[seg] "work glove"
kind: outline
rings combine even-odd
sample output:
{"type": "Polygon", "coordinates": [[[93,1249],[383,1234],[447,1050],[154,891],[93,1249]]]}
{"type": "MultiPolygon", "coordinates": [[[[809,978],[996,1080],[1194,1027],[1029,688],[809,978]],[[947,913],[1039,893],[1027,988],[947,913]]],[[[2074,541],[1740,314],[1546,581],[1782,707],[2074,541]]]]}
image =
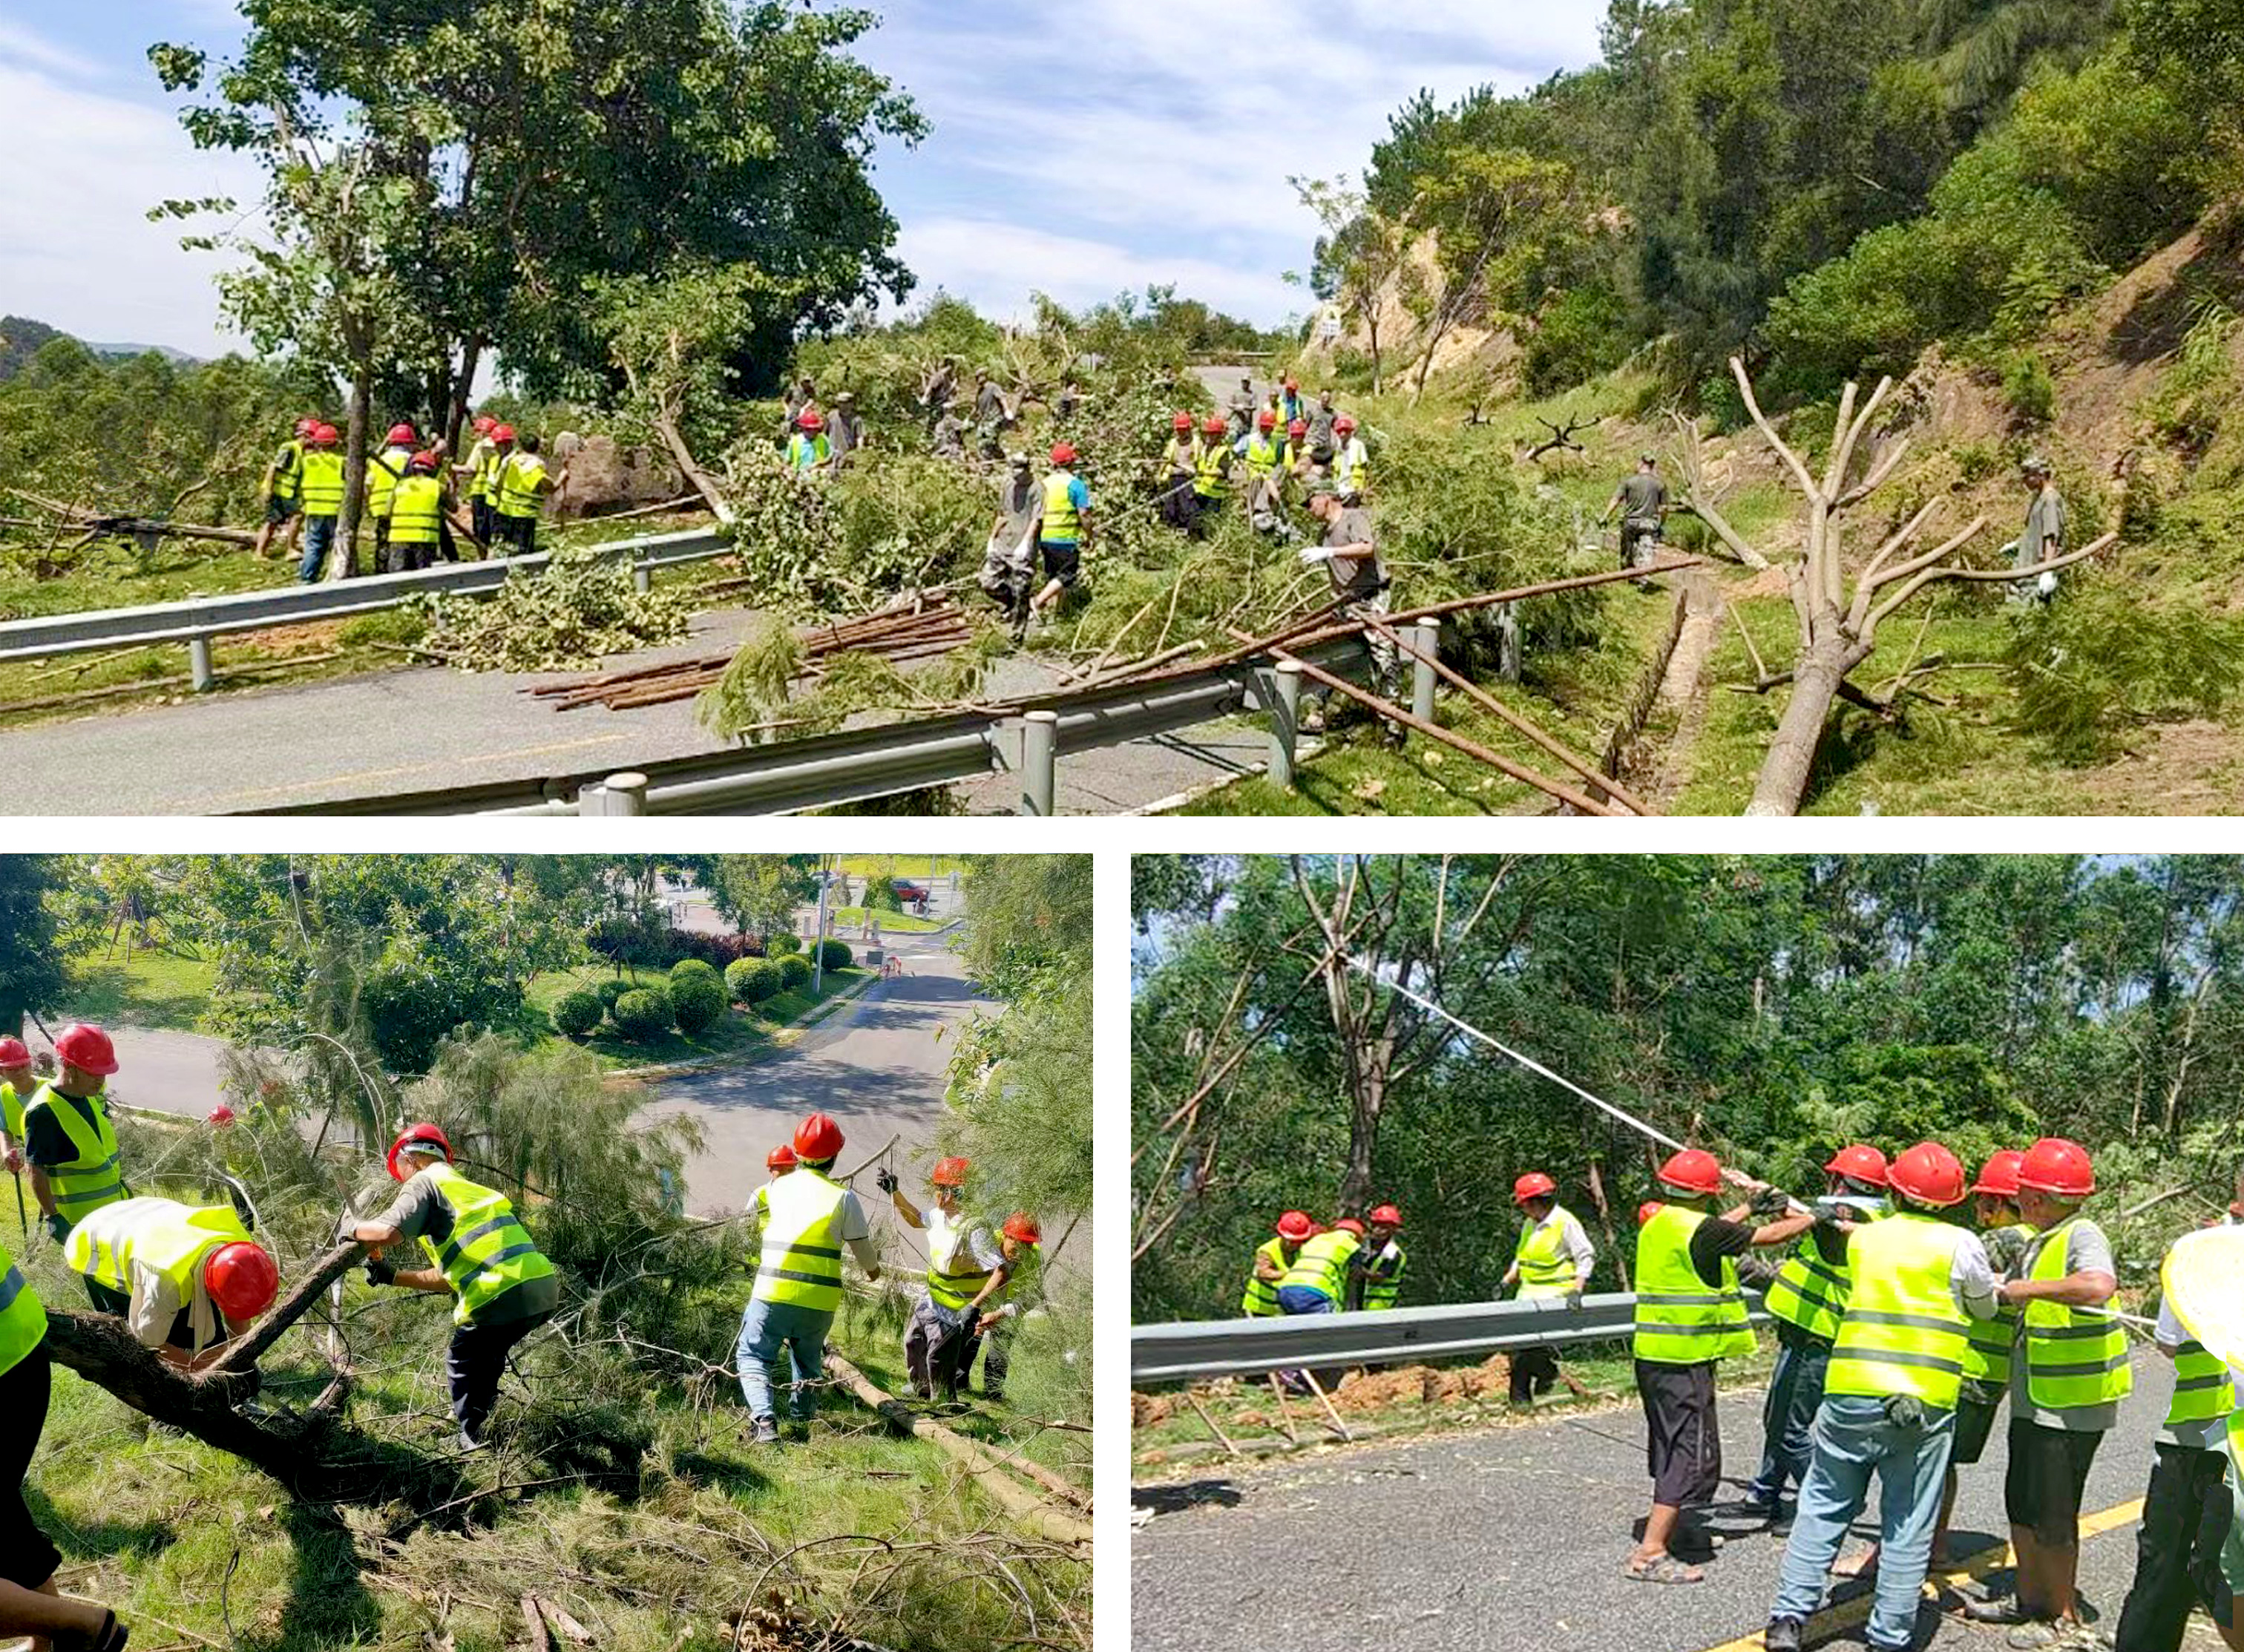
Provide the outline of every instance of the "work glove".
{"type": "Polygon", "coordinates": [[[1782,1215],[1788,1210],[1790,1202],[1788,1195],[1781,1188],[1768,1186],[1754,1193],[1750,1204],[1753,1214],[1765,1217],[1782,1215]]]}
{"type": "Polygon", "coordinates": [[[382,1287],[392,1285],[395,1281],[397,1270],[394,1263],[383,1257],[369,1256],[364,1264],[364,1273],[369,1285],[382,1287]]]}
{"type": "Polygon", "coordinates": [[[1306,545],[1298,553],[1299,559],[1304,565],[1315,565],[1331,561],[1332,553],[1329,548],[1320,545],[1306,545]]]}
{"type": "Polygon", "coordinates": [[[900,1179],[892,1170],[884,1167],[876,1173],[876,1183],[882,1192],[888,1194],[894,1194],[900,1187],[900,1179]]]}
{"type": "Polygon", "coordinates": [[[1916,1397],[1909,1395],[1893,1395],[1886,1398],[1882,1405],[1887,1421],[1895,1427],[1908,1430],[1917,1430],[1924,1425],[1925,1414],[1923,1404],[1916,1397]]]}
{"type": "Polygon", "coordinates": [[[1584,1293],[1578,1287],[1568,1292],[1565,1299],[1566,1307],[1570,1309],[1578,1309],[1582,1306],[1584,1293]]]}
{"type": "Polygon", "coordinates": [[[340,1244],[356,1242],[355,1229],[360,1224],[360,1219],[347,1211],[339,1220],[334,1236],[334,1242],[340,1244]]]}
{"type": "Polygon", "coordinates": [[[71,1231],[73,1224],[59,1212],[45,1215],[43,1223],[51,1237],[59,1245],[66,1242],[71,1231]]]}

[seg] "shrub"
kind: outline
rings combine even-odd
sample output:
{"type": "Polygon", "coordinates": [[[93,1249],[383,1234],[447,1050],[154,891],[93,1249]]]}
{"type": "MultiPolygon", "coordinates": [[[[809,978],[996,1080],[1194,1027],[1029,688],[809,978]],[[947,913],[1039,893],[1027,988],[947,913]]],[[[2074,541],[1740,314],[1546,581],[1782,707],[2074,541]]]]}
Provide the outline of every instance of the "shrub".
{"type": "Polygon", "coordinates": [[[847,944],[838,939],[828,939],[821,943],[820,952],[820,962],[824,969],[832,970],[848,967],[853,961],[853,952],[847,944]]]}
{"type": "Polygon", "coordinates": [[[781,981],[785,989],[791,990],[801,987],[808,983],[813,972],[810,959],[801,954],[789,954],[777,960],[781,981]]]}
{"type": "Polygon", "coordinates": [[[756,983],[766,974],[776,984],[777,971],[767,959],[742,958],[727,965],[723,977],[726,990],[730,999],[736,1003],[757,1002],[756,983]]]}
{"type": "Polygon", "coordinates": [[[592,990],[598,999],[604,1011],[612,1013],[618,1000],[626,993],[635,990],[635,983],[624,977],[612,977],[601,980],[592,990]]]}
{"type": "Polygon", "coordinates": [[[768,956],[775,958],[802,951],[802,941],[790,931],[781,931],[766,938],[766,951],[768,956]]]}
{"type": "Polygon", "coordinates": [[[1544,310],[1538,326],[1526,339],[1523,366],[1524,381],[1530,394],[1544,396],[1588,381],[1620,365],[1627,355],[1632,342],[1626,305],[1611,289],[1597,283],[1572,288],[1544,310]]]}
{"type": "Polygon", "coordinates": [[[607,1007],[597,992],[579,989],[565,993],[554,1004],[551,1018],[557,1030],[565,1036],[573,1039],[581,1039],[590,1034],[603,1019],[607,1007]]]}
{"type": "Polygon", "coordinates": [[[2011,354],[2004,363],[2003,383],[2004,397],[2017,422],[2022,425],[2038,427],[2048,424],[2055,416],[2056,389],[2051,372],[2038,352],[2022,349],[2011,354]]]}
{"type": "Polygon", "coordinates": [[[620,1033],[633,1042],[645,1043],[660,1036],[675,1023],[669,995],[659,989],[636,989],[625,992],[614,1004],[611,1012],[620,1033]]]}
{"type": "Polygon", "coordinates": [[[698,976],[712,979],[717,978],[719,974],[718,967],[704,958],[696,956],[679,959],[671,968],[670,978],[673,989],[680,981],[689,976],[698,976]]]}
{"type": "Polygon", "coordinates": [[[669,992],[673,1013],[679,1030],[688,1036],[698,1036],[716,1026],[727,1007],[724,989],[714,972],[705,969],[674,977],[669,992]]]}
{"type": "Polygon", "coordinates": [[[867,910],[888,911],[901,914],[905,911],[903,900],[889,880],[874,879],[868,882],[862,904],[867,910]]]}

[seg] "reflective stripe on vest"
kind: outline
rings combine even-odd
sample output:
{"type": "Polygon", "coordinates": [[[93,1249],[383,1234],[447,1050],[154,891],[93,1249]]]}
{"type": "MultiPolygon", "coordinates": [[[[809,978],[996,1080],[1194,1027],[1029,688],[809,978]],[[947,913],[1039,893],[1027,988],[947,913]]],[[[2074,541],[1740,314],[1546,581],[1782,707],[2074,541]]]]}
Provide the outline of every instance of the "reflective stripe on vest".
{"type": "Polygon", "coordinates": [[[842,1293],[841,1217],[848,1190],[805,1165],[760,1188],[758,1197],[767,1214],[762,1228],[760,1257],[752,1291],[752,1298],[830,1312],[839,1309],[842,1293]]]}
{"type": "Polygon", "coordinates": [[[517,1220],[509,1198],[473,1181],[446,1163],[438,1162],[425,1171],[453,1217],[450,1233],[441,1246],[423,1236],[419,1245],[457,1297],[454,1319],[462,1325],[470,1323],[477,1312],[515,1286],[553,1273],[553,1268],[517,1220]]]}
{"type": "Polygon", "coordinates": [[[1195,454],[1193,491],[1202,498],[1220,499],[1227,492],[1228,462],[1233,454],[1229,443],[1220,438],[1206,440],[1195,454]]]}
{"type": "Polygon", "coordinates": [[[1302,1244],[1285,1276],[1279,1283],[1279,1288],[1302,1287],[1318,1291],[1337,1304],[1343,1301],[1348,1263],[1362,1245],[1357,1235],[1338,1229],[1312,1236],[1302,1244]]]}
{"type": "Polygon", "coordinates": [[[1705,1213],[1672,1203],[1664,1206],[1639,1232],[1632,1355],[1649,1363],[1688,1364],[1753,1353],[1756,1346],[1734,1258],[1723,1258],[1721,1287],[1711,1290],[1690,1260],[1692,1235],[1707,1218],[1705,1213]]]}
{"type": "Polygon", "coordinates": [[[36,1291],[29,1285],[4,1248],[0,1248],[0,1375],[5,1375],[37,1347],[46,1333],[46,1313],[36,1291]]]}
{"type": "Polygon", "coordinates": [[[517,451],[507,457],[498,468],[496,504],[500,514],[511,518],[535,518],[542,509],[541,495],[537,484],[547,474],[542,457],[517,451]]]}
{"type": "Polygon", "coordinates": [[[1360,437],[1351,439],[1337,450],[1334,463],[1334,481],[1341,491],[1365,491],[1369,485],[1369,469],[1368,452],[1360,437]]]}
{"type": "Polygon", "coordinates": [[[293,502],[301,498],[303,461],[306,450],[302,439],[295,438],[285,443],[277,458],[273,486],[274,494],[285,501],[293,502]]]}
{"type": "Polygon", "coordinates": [[[20,1147],[24,1138],[24,1105],[11,1085],[0,1084],[0,1129],[20,1147]]]}
{"type": "Polygon", "coordinates": [[[1044,515],[1040,536],[1043,542],[1063,545],[1078,544],[1081,537],[1081,518],[1073,500],[1072,490],[1076,478],[1067,471],[1054,471],[1044,483],[1044,515]]]}
{"type": "Polygon", "coordinates": [[[130,1296],[135,1263],[163,1276],[183,1309],[194,1303],[200,1267],[212,1251],[225,1243],[256,1242],[230,1204],[198,1208],[161,1197],[139,1197],[112,1203],[74,1227],[64,1248],[66,1263],[96,1283],[130,1296]]]}
{"type": "Polygon", "coordinates": [[[397,484],[392,504],[390,541],[393,545],[439,544],[443,500],[443,484],[435,477],[417,474],[407,477],[397,484]]]}
{"type": "Polygon", "coordinates": [[[307,516],[339,516],[345,494],[345,471],[341,455],[332,448],[308,449],[303,456],[301,485],[302,510],[307,516]]]}
{"type": "Polygon", "coordinates": [[[1252,479],[1260,480],[1270,475],[1281,466],[1285,450],[1284,444],[1274,437],[1266,438],[1259,435],[1249,440],[1246,457],[1248,474],[1252,479]]]}
{"type": "MultiPolygon", "coordinates": [[[[2018,1309],[2005,1305],[1991,1320],[1972,1320],[1967,1329],[1968,1345],[1964,1362],[1966,1378],[1984,1383],[2007,1383],[2019,1323],[2018,1309]]],[[[2021,1222],[1990,1232],[2011,1232],[2029,1237],[2033,1230],[2021,1222]]]]}
{"type": "Polygon", "coordinates": [[[799,432],[790,437],[786,456],[789,467],[799,471],[810,470],[827,462],[832,454],[829,439],[822,433],[814,438],[808,437],[799,432]]]}
{"type": "Polygon", "coordinates": [[[1793,1256],[1784,1263],[1766,1292],[1766,1304],[1772,1316],[1828,1343],[1835,1338],[1849,1300],[1849,1277],[1846,1264],[1833,1265],[1823,1259],[1812,1230],[1801,1237],[1793,1256]]]}
{"type": "Polygon", "coordinates": [[[1524,1221],[1515,1249],[1515,1262],[1519,1269],[1521,1298],[1565,1297],[1576,1289],[1579,1277],[1575,1263],[1565,1244],[1565,1223],[1570,1219],[1562,1208],[1554,1207],[1551,1215],[1540,1226],[1531,1220],[1524,1221]]]}
{"type": "Polygon", "coordinates": [[[507,455],[502,452],[497,444],[486,437],[470,455],[474,471],[470,497],[492,501],[496,499],[498,472],[507,455]]]}
{"type": "MultiPolygon", "coordinates": [[[[2109,1312],[2081,1309],[2044,1300],[2028,1302],[2024,1317],[2028,1396],[2037,1407],[2065,1409],[2114,1403],[2132,1391],[2132,1371],[2123,1324],[2109,1312]]],[[[2049,1231],[2028,1276],[2038,1281],[2059,1281],[2066,1276],[2067,1239],[2076,1217],[2049,1231]]]]}
{"type": "Polygon", "coordinates": [[[395,491],[402,477],[405,465],[412,456],[409,449],[392,446],[374,456],[369,462],[366,471],[369,514],[377,520],[389,515],[395,491]]]}
{"type": "MultiPolygon", "coordinates": [[[[1281,1315],[1283,1310],[1277,1298],[1275,1283],[1264,1279],[1251,1268],[1240,1311],[1249,1317],[1270,1317],[1281,1315]]],[[[1284,1239],[1274,1236],[1256,1249],[1257,1260],[1266,1257],[1283,1274],[1288,1264],[1283,1253],[1284,1239]]]]}
{"type": "Polygon", "coordinates": [[[1967,1236],[1962,1228],[1904,1211],[1857,1229],[1849,1239],[1850,1292],[1829,1361],[1827,1392],[1859,1397],[1913,1396],[1929,1405],[1952,1411],[1960,1395],[1970,1317],[1956,1302],[1950,1283],[1957,1245],[1967,1236]]]}
{"type": "Polygon", "coordinates": [[[1397,1244],[1393,1272],[1381,1276],[1366,1275],[1362,1306],[1365,1311],[1375,1311],[1394,1308],[1399,1297],[1400,1283],[1407,1263],[1407,1252],[1397,1244]]]}
{"type": "Polygon", "coordinates": [[[94,1210],[128,1196],[119,1166],[121,1155],[114,1132],[98,1098],[86,1099],[93,1123],[49,1086],[43,1086],[26,1108],[26,1124],[42,1106],[50,1108],[78,1154],[70,1165],[45,1167],[46,1177],[58,1212],[73,1225],[94,1210]]]}
{"type": "Polygon", "coordinates": [[[954,1241],[947,1269],[930,1247],[930,1265],[926,1276],[931,1299],[939,1305],[954,1311],[965,1310],[987,1283],[994,1269],[983,1268],[975,1258],[970,1236],[977,1223],[963,1214],[948,1223],[954,1241]]]}
{"type": "Polygon", "coordinates": [[[2193,1340],[2180,1344],[2174,1357],[2175,1378],[2173,1395],[2166,1419],[2166,1427],[2209,1421],[2236,1411],[2236,1401],[2227,1365],[2193,1340]]]}

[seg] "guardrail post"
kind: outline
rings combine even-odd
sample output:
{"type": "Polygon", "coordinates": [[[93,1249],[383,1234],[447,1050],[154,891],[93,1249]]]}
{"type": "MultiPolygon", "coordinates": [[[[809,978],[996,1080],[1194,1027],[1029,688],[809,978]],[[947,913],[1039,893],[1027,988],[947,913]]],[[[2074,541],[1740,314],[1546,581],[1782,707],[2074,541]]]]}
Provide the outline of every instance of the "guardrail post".
{"type": "Polygon", "coordinates": [[[1294,784],[1302,674],[1299,661],[1281,658],[1274,665],[1275,701],[1270,707],[1268,777],[1280,789],[1290,790],[1294,784]]]}
{"type": "Polygon", "coordinates": [[[1031,711],[1024,717],[1022,736],[1023,764],[1023,796],[1020,812],[1027,816],[1049,818],[1053,815],[1055,804],[1058,714],[1049,711],[1031,711]]]}
{"type": "Polygon", "coordinates": [[[214,686],[215,677],[210,638],[206,635],[193,637],[187,641],[193,691],[199,693],[209,691],[214,686]]]}
{"type": "Polygon", "coordinates": [[[1437,619],[1423,621],[1412,628],[1411,644],[1420,657],[1413,660],[1412,714],[1422,721],[1430,723],[1435,717],[1437,676],[1432,662],[1437,657],[1440,645],[1440,625],[1437,619]]]}
{"type": "Polygon", "coordinates": [[[1496,622],[1497,642],[1497,670],[1500,680],[1511,683],[1519,682],[1522,673],[1522,634],[1517,604],[1509,602],[1497,606],[1496,622]]]}
{"type": "Polygon", "coordinates": [[[643,773],[628,772],[612,775],[603,785],[589,789],[580,800],[579,814],[598,816],[644,816],[646,812],[647,777],[643,773]]]}
{"type": "Polygon", "coordinates": [[[642,595],[650,593],[652,586],[652,570],[645,565],[635,562],[633,565],[633,581],[636,591],[642,595]]]}

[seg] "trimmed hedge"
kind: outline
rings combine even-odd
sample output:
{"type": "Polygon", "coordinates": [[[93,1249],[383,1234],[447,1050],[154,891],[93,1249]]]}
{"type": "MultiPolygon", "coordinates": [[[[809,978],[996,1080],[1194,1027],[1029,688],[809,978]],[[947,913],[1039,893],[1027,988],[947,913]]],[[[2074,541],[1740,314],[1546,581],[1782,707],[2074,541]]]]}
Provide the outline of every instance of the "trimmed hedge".
{"type": "Polygon", "coordinates": [[[713,979],[719,977],[719,968],[700,958],[680,958],[670,970],[670,978],[673,987],[679,980],[688,976],[697,976],[713,979]]]}
{"type": "Polygon", "coordinates": [[[555,1004],[550,1017],[558,1032],[571,1039],[581,1039],[588,1035],[599,1025],[606,1010],[600,995],[593,991],[579,989],[564,994],[555,1004]]]}
{"type": "Polygon", "coordinates": [[[776,995],[784,984],[783,963],[762,958],[747,958],[728,965],[726,973],[726,984],[734,1000],[745,1004],[760,1003],[776,995]]]}
{"type": "Polygon", "coordinates": [[[780,931],[766,938],[766,954],[774,958],[801,952],[802,949],[802,941],[790,931],[780,931]]]}
{"type": "Polygon", "coordinates": [[[810,961],[801,954],[789,954],[777,960],[778,966],[784,986],[789,990],[807,985],[810,980],[813,972],[810,961]]]}
{"type": "Polygon", "coordinates": [[[723,986],[713,970],[704,968],[673,976],[670,994],[672,1009],[679,1031],[689,1036],[698,1036],[715,1026],[726,1012],[727,1001],[723,986]]]}
{"type": "Polygon", "coordinates": [[[821,960],[824,968],[830,970],[848,967],[853,961],[853,951],[847,944],[838,939],[827,939],[821,945],[821,960]]]}
{"type": "Polygon", "coordinates": [[[601,980],[591,990],[600,1003],[604,1012],[612,1013],[617,1001],[626,993],[635,990],[635,983],[625,978],[612,977],[601,980]]]}
{"type": "Polygon", "coordinates": [[[675,1020],[669,994],[659,989],[640,989],[625,992],[614,1004],[612,1013],[619,1032],[633,1042],[649,1042],[670,1030],[675,1020]]]}

